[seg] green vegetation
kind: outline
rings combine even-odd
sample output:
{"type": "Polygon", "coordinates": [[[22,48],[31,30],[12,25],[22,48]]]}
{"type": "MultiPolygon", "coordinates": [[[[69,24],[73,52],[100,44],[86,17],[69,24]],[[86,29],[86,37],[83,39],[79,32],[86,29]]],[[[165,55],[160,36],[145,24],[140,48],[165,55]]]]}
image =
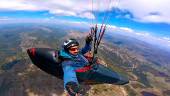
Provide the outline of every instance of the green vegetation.
{"type": "MultiPolygon", "coordinates": [[[[67,38],[69,34],[69,29],[62,26],[51,25],[43,24],[18,24],[14,25],[8,25],[1,27],[0,25],[0,76],[1,74],[0,83],[0,95],[4,96],[4,94],[9,93],[11,89],[15,90],[19,93],[26,92],[27,88],[34,93],[39,94],[43,94],[49,95],[48,93],[54,92],[55,93],[59,93],[63,92],[63,83],[62,81],[48,75],[45,72],[41,71],[35,66],[31,66],[31,62],[26,52],[26,49],[32,47],[48,47],[56,49],[60,48],[63,40],[67,38]],[[2,66],[10,65],[16,61],[18,61],[14,67],[10,67],[9,70],[1,70],[2,66]],[[18,88],[24,88],[21,90],[18,88]]],[[[155,89],[160,91],[165,90],[165,96],[170,92],[167,90],[169,88],[168,82],[165,82],[166,79],[170,78],[168,74],[167,68],[159,68],[164,64],[169,63],[169,55],[164,55],[166,52],[158,49],[141,41],[131,38],[120,36],[115,35],[111,37],[107,36],[99,47],[98,53],[98,57],[104,61],[107,65],[107,66],[115,71],[130,77],[131,78],[135,78],[133,82],[126,86],[123,86],[126,90],[129,96],[136,96],[140,95],[141,90],[146,90],[146,88],[155,89]],[[135,69],[131,71],[127,71],[128,68],[132,67],[132,64],[136,64],[138,65],[135,69]],[[133,74],[130,76],[127,74],[133,74]]],[[[117,96],[121,96],[123,95],[118,93],[123,91],[119,86],[112,85],[103,84],[105,85],[98,85],[92,86],[93,93],[98,95],[96,96],[113,96],[113,95],[117,96]]],[[[81,47],[84,43],[84,38],[77,38],[81,43],[81,47]]],[[[74,35],[80,35],[84,33],[78,34],[77,30],[74,35]]]]}
{"type": "Polygon", "coordinates": [[[8,32],[7,30],[1,30],[0,28],[0,58],[1,56],[0,61],[0,69],[2,65],[9,62],[7,58],[14,56],[20,51],[20,47],[19,45],[21,42],[21,38],[20,40],[19,34],[17,34],[16,30],[13,32],[11,32],[9,28],[8,32]]]}
{"type": "Polygon", "coordinates": [[[5,95],[8,91],[13,85],[12,86],[12,82],[7,81],[3,80],[5,81],[1,83],[3,84],[0,86],[0,96],[5,96],[5,95]]]}
{"type": "Polygon", "coordinates": [[[150,84],[150,83],[147,78],[147,74],[144,73],[144,72],[136,70],[133,71],[133,73],[137,76],[138,76],[139,79],[137,80],[146,86],[144,87],[152,87],[150,84]]]}
{"type": "Polygon", "coordinates": [[[129,86],[125,86],[126,90],[127,91],[129,96],[137,96],[137,93],[134,91],[136,90],[134,90],[129,86]]]}

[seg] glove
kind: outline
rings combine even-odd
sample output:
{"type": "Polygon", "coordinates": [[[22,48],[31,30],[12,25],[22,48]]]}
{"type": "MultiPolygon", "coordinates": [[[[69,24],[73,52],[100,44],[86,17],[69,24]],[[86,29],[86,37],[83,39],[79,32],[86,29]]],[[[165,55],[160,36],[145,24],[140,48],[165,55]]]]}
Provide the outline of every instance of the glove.
{"type": "Polygon", "coordinates": [[[66,85],[66,89],[69,95],[72,96],[77,96],[78,93],[79,95],[81,90],[79,89],[81,89],[76,82],[68,82],[66,85]]]}
{"type": "Polygon", "coordinates": [[[92,42],[93,39],[91,35],[88,35],[86,38],[86,43],[88,43],[88,44],[92,42]]]}

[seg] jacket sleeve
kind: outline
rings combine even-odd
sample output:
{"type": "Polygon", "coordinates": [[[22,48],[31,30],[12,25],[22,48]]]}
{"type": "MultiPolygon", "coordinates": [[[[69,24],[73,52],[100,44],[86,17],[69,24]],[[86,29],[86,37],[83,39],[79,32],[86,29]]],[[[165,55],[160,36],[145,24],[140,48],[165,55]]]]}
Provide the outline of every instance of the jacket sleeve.
{"type": "Polygon", "coordinates": [[[64,88],[66,88],[66,84],[69,82],[74,82],[78,84],[78,79],[77,81],[76,73],[73,67],[72,68],[73,61],[64,61],[62,62],[62,66],[64,73],[63,79],[64,81],[64,88]]]}
{"type": "Polygon", "coordinates": [[[81,49],[81,53],[84,54],[88,52],[89,51],[91,51],[91,43],[86,43],[84,47],[81,49]]]}

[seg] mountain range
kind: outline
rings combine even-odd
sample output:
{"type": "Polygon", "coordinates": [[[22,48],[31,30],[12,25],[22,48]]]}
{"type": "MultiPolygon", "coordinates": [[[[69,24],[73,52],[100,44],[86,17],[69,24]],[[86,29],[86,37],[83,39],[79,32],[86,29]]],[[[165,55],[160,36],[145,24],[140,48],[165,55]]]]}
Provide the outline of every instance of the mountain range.
{"type": "MultiPolygon", "coordinates": [[[[52,76],[42,71],[38,68],[32,64],[26,52],[26,49],[34,47],[41,47],[46,48],[61,49],[62,44],[65,39],[70,38],[76,38],[80,43],[82,47],[84,43],[85,37],[88,33],[88,30],[75,27],[56,24],[43,24],[35,23],[24,24],[5,24],[0,26],[0,75],[0,96],[62,96],[64,93],[63,85],[63,81],[52,76]]],[[[103,64],[129,77],[130,79],[130,84],[123,86],[119,86],[106,84],[98,85],[82,85],[87,93],[87,96],[136,96],[169,96],[170,92],[170,59],[170,51],[162,49],[158,46],[151,44],[136,38],[130,37],[126,35],[120,34],[115,34],[114,33],[105,34],[103,39],[99,47],[98,57],[103,64]]]]}

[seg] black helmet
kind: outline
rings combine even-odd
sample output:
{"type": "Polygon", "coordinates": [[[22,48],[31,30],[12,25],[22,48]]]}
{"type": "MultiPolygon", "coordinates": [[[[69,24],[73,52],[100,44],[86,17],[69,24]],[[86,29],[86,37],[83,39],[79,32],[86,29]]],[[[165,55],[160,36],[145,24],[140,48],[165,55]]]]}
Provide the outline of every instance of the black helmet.
{"type": "Polygon", "coordinates": [[[77,40],[75,39],[69,39],[65,41],[63,45],[64,49],[64,50],[68,51],[69,48],[75,46],[79,46],[79,44],[77,40]]]}

